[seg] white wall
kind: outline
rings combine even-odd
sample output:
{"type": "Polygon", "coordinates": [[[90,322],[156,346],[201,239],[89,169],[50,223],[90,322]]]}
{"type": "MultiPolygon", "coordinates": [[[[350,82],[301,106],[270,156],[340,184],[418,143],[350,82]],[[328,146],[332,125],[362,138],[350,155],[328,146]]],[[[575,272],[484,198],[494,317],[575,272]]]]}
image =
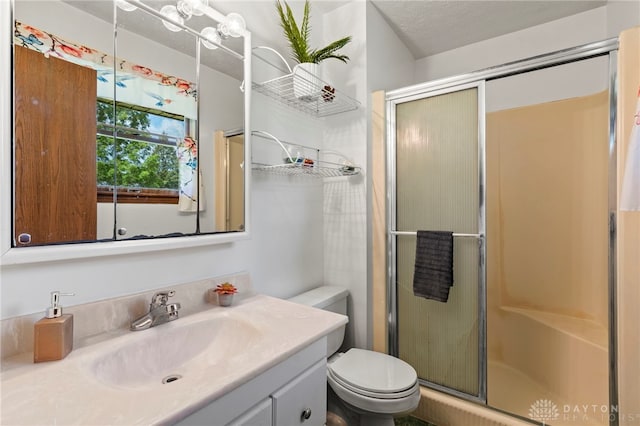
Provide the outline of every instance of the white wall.
{"type": "MultiPolygon", "coordinates": [[[[252,217],[253,231],[252,258],[248,262],[263,262],[261,275],[251,275],[257,289],[263,293],[283,297],[289,297],[323,284],[323,271],[322,180],[295,176],[282,176],[254,173],[252,181],[252,217]]],[[[284,143],[288,142],[317,147],[321,145],[322,130],[321,123],[305,114],[296,111],[277,103],[261,94],[254,92],[252,103],[252,129],[270,132],[284,143]]],[[[253,161],[259,161],[265,157],[258,154],[268,152],[267,157],[283,161],[284,153],[278,145],[266,139],[254,136],[252,153],[253,161]]]]}
{"type": "MultiPolygon", "coordinates": [[[[366,243],[367,239],[366,216],[367,211],[366,196],[367,152],[366,139],[367,103],[368,91],[366,79],[367,62],[366,53],[366,15],[364,2],[352,2],[324,14],[323,20],[323,35],[325,44],[348,35],[352,35],[352,42],[345,47],[344,53],[351,58],[347,64],[332,60],[322,62],[324,79],[348,96],[352,97],[361,103],[361,107],[357,110],[325,118],[323,149],[340,152],[363,169],[360,176],[324,179],[324,278],[326,284],[345,286],[350,292],[348,308],[350,319],[345,340],[346,346],[367,347],[367,319],[368,305],[367,294],[366,243]]],[[[335,158],[328,158],[329,161],[341,161],[335,158]]]]}
{"type": "Polygon", "coordinates": [[[162,235],[171,232],[193,233],[196,225],[194,213],[186,213],[179,215],[177,204],[132,204],[118,203],[116,213],[112,202],[97,202],[97,239],[113,239],[114,222],[117,216],[117,229],[126,227],[127,233],[122,237],[117,238],[128,238],[138,235],[162,235]]]}
{"type": "Polygon", "coordinates": [[[413,83],[415,70],[415,59],[409,50],[389,26],[376,7],[366,2],[366,32],[367,54],[367,84],[370,92],[381,90],[390,90],[413,83]]]}
{"type": "Polygon", "coordinates": [[[607,55],[549,68],[488,81],[485,88],[486,113],[502,110],[589,95],[608,90],[609,82],[609,59],[607,55]]]}
{"type": "Polygon", "coordinates": [[[618,37],[623,30],[631,28],[640,25],[640,2],[633,0],[609,0],[606,7],[606,13],[607,17],[606,24],[606,29],[607,37],[618,37]]]}

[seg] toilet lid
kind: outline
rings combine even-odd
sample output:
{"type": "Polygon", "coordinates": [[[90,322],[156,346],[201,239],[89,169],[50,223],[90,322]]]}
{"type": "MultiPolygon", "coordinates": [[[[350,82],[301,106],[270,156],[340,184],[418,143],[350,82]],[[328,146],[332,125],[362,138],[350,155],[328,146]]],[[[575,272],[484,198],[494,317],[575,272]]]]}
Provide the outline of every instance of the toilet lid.
{"type": "Polygon", "coordinates": [[[329,373],[340,382],[355,390],[365,394],[397,394],[410,389],[417,384],[417,373],[410,365],[399,359],[386,354],[365,350],[353,348],[329,364],[329,373]]]}

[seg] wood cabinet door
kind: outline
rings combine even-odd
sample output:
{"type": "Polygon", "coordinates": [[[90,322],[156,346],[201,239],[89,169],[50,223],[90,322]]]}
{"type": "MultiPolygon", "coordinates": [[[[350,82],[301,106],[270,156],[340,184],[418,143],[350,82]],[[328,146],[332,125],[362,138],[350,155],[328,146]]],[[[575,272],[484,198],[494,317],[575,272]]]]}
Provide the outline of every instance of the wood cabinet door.
{"type": "Polygon", "coordinates": [[[14,58],[15,80],[15,121],[14,172],[15,179],[14,214],[14,235],[16,246],[87,240],[95,240],[97,224],[96,158],[96,74],[94,70],[52,57],[46,58],[42,53],[16,46],[14,58]],[[30,243],[20,243],[20,234],[28,234],[32,237],[30,243]]]}

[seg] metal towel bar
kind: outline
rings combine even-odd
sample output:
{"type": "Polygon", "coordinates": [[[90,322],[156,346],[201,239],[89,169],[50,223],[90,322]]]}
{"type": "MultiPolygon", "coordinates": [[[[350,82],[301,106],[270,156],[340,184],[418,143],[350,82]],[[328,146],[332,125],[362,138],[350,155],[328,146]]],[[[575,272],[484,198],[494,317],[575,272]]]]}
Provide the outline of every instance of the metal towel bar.
{"type": "MultiPolygon", "coordinates": [[[[482,234],[460,233],[453,233],[454,238],[455,237],[465,237],[482,238],[483,236],[482,234]]],[[[415,231],[393,231],[393,230],[389,232],[393,235],[415,235],[418,233],[415,231]]]]}

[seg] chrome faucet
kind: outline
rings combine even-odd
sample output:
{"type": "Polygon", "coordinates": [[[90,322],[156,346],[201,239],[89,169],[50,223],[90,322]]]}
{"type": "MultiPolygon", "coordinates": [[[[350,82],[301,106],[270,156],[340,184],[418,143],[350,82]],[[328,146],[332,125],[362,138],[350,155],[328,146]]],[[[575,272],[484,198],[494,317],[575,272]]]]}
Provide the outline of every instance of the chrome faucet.
{"type": "Polygon", "coordinates": [[[178,312],[181,307],[180,303],[175,303],[167,304],[168,298],[175,295],[175,291],[171,290],[155,293],[150,304],[149,312],[131,323],[130,330],[135,331],[144,330],[154,326],[178,319],[178,312]]]}

